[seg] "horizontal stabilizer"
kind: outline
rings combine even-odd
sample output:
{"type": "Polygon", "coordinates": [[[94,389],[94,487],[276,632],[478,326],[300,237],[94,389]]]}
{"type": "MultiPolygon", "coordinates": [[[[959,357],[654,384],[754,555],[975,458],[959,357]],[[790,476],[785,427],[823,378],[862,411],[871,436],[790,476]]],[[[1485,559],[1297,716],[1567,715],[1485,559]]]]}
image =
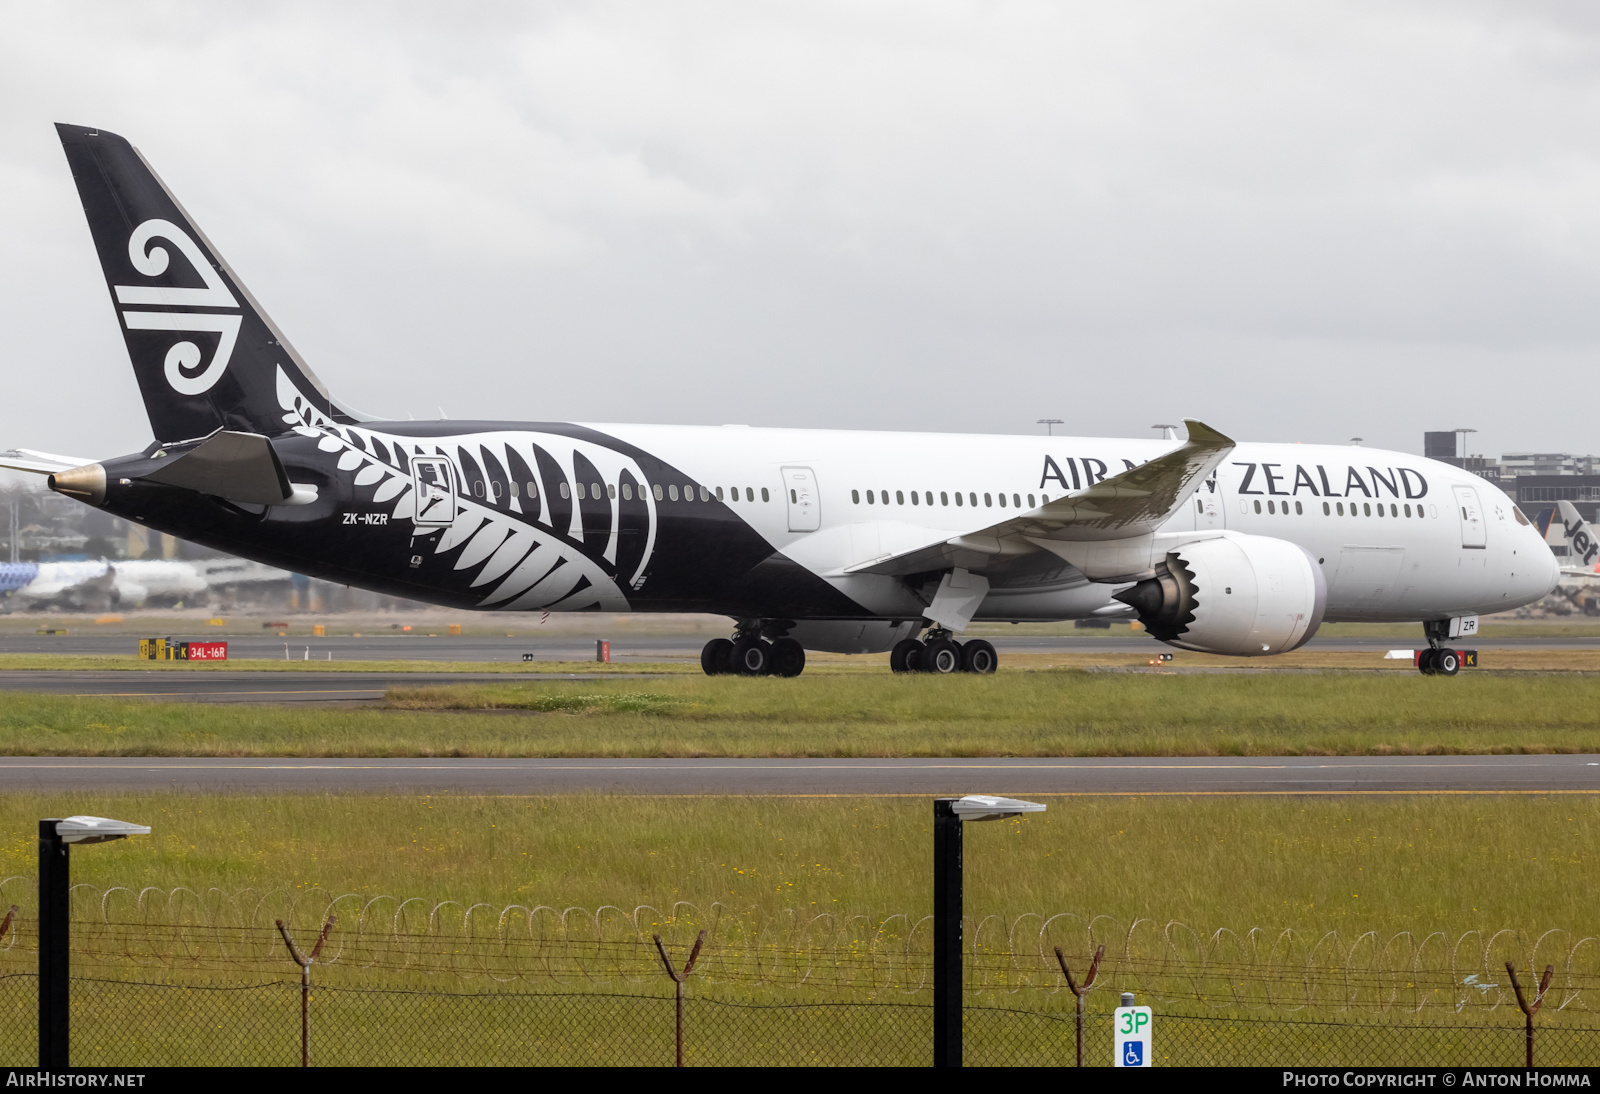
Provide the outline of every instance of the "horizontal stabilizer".
{"type": "Polygon", "coordinates": [[[239,502],[270,505],[287,503],[295,492],[277,455],[267,438],[259,434],[219,431],[188,452],[173,457],[153,471],[141,476],[144,480],[193,490],[239,502]]]}
{"type": "Polygon", "coordinates": [[[6,468],[39,474],[49,474],[85,465],[92,462],[88,459],[54,454],[25,449],[13,449],[0,452],[0,468],[6,468]]]}
{"type": "Polygon", "coordinates": [[[1183,444],[1152,460],[999,523],[893,556],[848,568],[846,572],[902,576],[959,566],[982,573],[986,563],[1044,550],[1057,552],[1052,544],[1134,540],[1149,535],[1159,528],[1233,450],[1234,441],[1196,420],[1186,419],[1189,437],[1183,444]]]}

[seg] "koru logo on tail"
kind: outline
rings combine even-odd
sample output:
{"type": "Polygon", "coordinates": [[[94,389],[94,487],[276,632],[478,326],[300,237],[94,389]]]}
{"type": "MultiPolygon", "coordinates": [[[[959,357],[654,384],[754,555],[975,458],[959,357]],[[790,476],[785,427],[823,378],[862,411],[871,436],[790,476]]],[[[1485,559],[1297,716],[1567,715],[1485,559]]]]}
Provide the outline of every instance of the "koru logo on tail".
{"type": "MultiPolygon", "coordinates": [[[[161,238],[175,245],[205,284],[204,288],[115,285],[114,292],[119,305],[152,305],[190,309],[238,309],[240,305],[193,239],[180,227],[164,219],[148,219],[132,232],[128,245],[129,259],[137,272],[152,278],[167,272],[171,259],[168,250],[151,242],[161,238]]],[[[163,311],[123,310],[122,317],[127,329],[184,332],[211,332],[220,335],[217,349],[209,362],[203,362],[203,352],[192,340],[178,340],[167,350],[164,363],[164,376],[173,390],[182,395],[195,396],[210,390],[227,368],[239,334],[243,314],[207,310],[163,311]]]]}

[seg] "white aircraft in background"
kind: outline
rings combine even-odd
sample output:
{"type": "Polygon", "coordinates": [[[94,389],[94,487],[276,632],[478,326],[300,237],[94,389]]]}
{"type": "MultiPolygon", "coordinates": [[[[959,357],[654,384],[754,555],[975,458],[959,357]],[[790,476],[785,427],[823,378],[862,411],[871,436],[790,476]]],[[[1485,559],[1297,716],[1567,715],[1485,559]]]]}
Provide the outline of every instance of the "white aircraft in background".
{"type": "Polygon", "coordinates": [[[289,581],[289,572],[256,563],[237,559],[180,560],[152,559],[114,561],[100,560],[6,564],[0,576],[0,590],[9,593],[6,599],[7,610],[38,610],[46,607],[85,611],[138,608],[152,598],[166,602],[193,600],[212,590],[262,582],[289,581]]]}
{"type": "Polygon", "coordinates": [[[111,132],[58,125],[155,438],[142,452],[98,461],[24,454],[0,464],[49,474],[51,489],[149,527],[284,569],[403,597],[481,611],[716,612],[733,618],[733,636],[710,641],[701,655],[705,672],[798,674],[809,650],[891,653],[895,670],[993,672],[997,653],[988,641],[955,639],[971,622],[1137,617],[1153,637],[1184,649],[1252,657],[1297,649],[1326,621],[1421,621],[1428,644],[1418,668],[1452,674],[1460,662],[1446,642],[1475,633],[1478,616],[1536,602],[1557,584],[1557,563],[1537,530],[1501,491],[1463,470],[1412,455],[1364,448],[1240,443],[1193,419],[1186,440],[946,435],[515,421],[372,421],[337,403],[136,150],[111,132]]]}

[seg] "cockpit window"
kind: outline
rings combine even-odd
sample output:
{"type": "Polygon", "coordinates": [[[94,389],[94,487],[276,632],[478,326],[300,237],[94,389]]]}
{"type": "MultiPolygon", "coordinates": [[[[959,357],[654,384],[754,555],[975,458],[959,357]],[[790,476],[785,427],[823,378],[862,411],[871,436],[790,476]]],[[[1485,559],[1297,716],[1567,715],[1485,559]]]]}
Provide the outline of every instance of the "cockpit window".
{"type": "Polygon", "coordinates": [[[1528,526],[1532,524],[1526,517],[1517,505],[1513,504],[1512,507],[1513,514],[1516,520],[1521,525],[1528,526]]]}

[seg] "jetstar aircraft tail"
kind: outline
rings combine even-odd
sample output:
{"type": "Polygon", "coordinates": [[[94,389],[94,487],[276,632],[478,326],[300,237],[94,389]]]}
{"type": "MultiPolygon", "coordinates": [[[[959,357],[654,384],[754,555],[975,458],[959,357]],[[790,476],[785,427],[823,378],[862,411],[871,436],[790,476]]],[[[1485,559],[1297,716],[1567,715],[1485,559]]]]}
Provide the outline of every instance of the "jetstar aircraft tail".
{"type": "Polygon", "coordinates": [[[1595,532],[1581,516],[1570,501],[1559,501],[1559,516],[1568,550],[1568,558],[1562,569],[1563,574],[1571,576],[1596,574],[1600,569],[1596,562],[1600,559],[1600,542],[1595,532]]]}
{"type": "Polygon", "coordinates": [[[344,424],[360,419],[338,405],[136,149],[125,138],[100,130],[58,123],[58,133],[76,183],[156,440],[169,443],[206,437],[220,429],[269,436],[284,432],[296,417],[322,415],[344,424]]]}

